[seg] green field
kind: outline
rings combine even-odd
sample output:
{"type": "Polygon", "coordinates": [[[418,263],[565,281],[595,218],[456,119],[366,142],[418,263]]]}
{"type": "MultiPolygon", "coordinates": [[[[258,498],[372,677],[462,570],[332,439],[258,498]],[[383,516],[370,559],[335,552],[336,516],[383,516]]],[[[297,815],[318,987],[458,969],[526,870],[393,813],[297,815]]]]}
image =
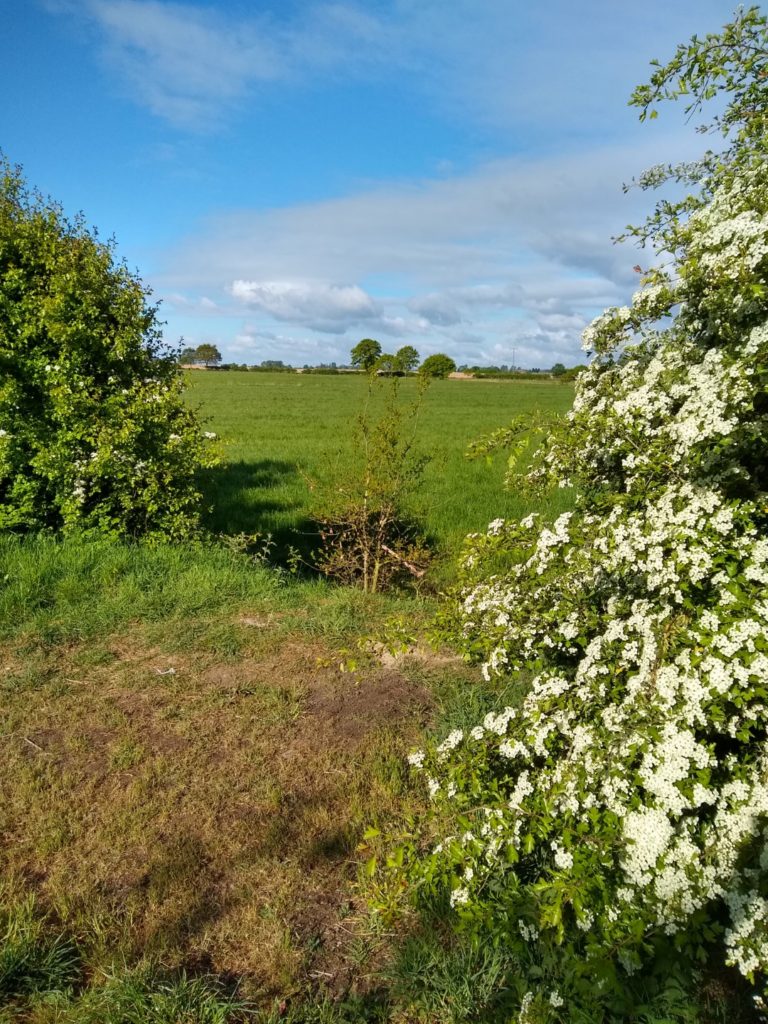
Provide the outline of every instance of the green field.
{"type": "MultiPolygon", "coordinates": [[[[213,506],[208,522],[212,531],[224,533],[272,533],[280,542],[307,528],[306,518],[311,499],[311,480],[326,478],[351,461],[355,437],[355,424],[367,401],[367,378],[356,375],[302,375],[235,372],[187,372],[190,399],[224,443],[225,463],[206,480],[206,501],[213,506]]],[[[468,461],[464,455],[468,444],[482,434],[508,423],[513,417],[536,409],[553,414],[563,413],[571,406],[573,386],[546,379],[540,382],[519,381],[442,380],[433,382],[423,400],[417,430],[418,443],[433,456],[426,473],[421,500],[426,509],[426,529],[446,550],[455,550],[466,533],[482,529],[496,516],[519,517],[531,510],[531,499],[503,489],[504,460],[499,457],[491,467],[484,460],[468,461]]],[[[540,509],[554,516],[569,506],[571,495],[554,491],[540,509]]],[[[401,382],[401,397],[406,405],[416,397],[417,385],[413,379],[401,382]]],[[[387,387],[382,381],[377,392],[387,387]]]]}

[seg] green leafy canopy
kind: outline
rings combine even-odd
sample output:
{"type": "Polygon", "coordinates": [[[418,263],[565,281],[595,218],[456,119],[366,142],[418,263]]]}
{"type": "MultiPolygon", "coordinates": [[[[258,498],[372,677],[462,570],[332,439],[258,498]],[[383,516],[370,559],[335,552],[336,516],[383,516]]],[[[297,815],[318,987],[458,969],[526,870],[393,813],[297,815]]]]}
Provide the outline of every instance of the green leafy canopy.
{"type": "Polygon", "coordinates": [[[102,242],[80,216],[69,220],[58,205],[27,188],[21,172],[0,156],[0,530],[94,531],[122,536],[185,538],[197,530],[200,499],[195,480],[199,468],[211,462],[210,441],[181,397],[183,385],[175,355],[164,347],[157,309],[139,278],[116,259],[114,242],[102,242]]]}

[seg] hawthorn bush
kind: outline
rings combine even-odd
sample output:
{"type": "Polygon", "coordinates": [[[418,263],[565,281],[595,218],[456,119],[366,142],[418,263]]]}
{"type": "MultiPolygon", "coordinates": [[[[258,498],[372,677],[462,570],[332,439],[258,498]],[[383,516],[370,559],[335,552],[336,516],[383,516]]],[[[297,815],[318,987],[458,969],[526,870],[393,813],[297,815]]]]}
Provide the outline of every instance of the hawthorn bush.
{"type": "MultiPolygon", "coordinates": [[[[661,201],[644,227],[630,232],[652,243],[663,260],[646,275],[630,306],[606,310],[584,333],[584,347],[596,356],[578,378],[575,405],[564,427],[543,444],[531,480],[572,483],[579,491],[575,509],[551,523],[497,521],[467,541],[456,599],[443,619],[442,633],[483,664],[485,676],[517,676],[525,693],[520,701],[410,757],[429,789],[432,809],[416,835],[389,860],[397,882],[422,906],[443,907],[481,941],[501,944],[515,959],[516,1020],[524,1023],[649,1019],[649,1005],[681,986],[695,993],[698,968],[731,965],[752,985],[758,1006],[765,995],[768,964],[768,348],[768,177],[765,124],[768,107],[768,31],[765,18],[752,9],[740,12],[720,35],[691,40],[632,97],[646,115],[658,99],[689,95],[693,109],[722,89],[728,101],[716,122],[728,141],[725,150],[684,168],[655,169],[640,182],[651,186],[671,177],[699,186],[680,202],[661,201]]],[[[693,998],[682,991],[676,1020],[693,998]]]]}
{"type": "Polygon", "coordinates": [[[199,468],[212,462],[211,435],[203,432],[182,398],[182,381],[174,354],[164,349],[157,312],[140,280],[115,258],[114,243],[102,243],[80,218],[68,221],[59,206],[28,189],[20,172],[0,156],[0,530],[94,531],[121,536],[188,538],[197,528],[200,497],[194,480],[199,468]]]}

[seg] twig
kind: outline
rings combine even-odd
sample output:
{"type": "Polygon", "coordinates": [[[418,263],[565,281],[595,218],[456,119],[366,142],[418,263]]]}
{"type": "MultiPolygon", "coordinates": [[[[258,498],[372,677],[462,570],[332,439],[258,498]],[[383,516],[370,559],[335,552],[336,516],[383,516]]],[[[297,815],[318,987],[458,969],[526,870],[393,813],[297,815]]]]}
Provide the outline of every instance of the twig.
{"type": "Polygon", "coordinates": [[[424,577],[426,570],[420,570],[398,553],[385,544],[382,544],[382,549],[388,554],[396,559],[406,567],[411,573],[419,578],[424,577]]]}
{"type": "Polygon", "coordinates": [[[42,753],[47,755],[48,752],[46,751],[40,746],[29,738],[25,736],[23,738],[25,742],[38,751],[42,753]]]}

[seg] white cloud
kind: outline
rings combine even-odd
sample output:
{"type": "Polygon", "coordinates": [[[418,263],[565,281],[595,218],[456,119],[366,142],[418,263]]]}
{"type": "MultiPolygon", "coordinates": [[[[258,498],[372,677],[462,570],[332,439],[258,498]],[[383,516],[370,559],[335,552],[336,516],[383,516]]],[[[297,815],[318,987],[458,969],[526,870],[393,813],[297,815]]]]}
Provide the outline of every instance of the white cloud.
{"type": "MultiPolygon", "coordinates": [[[[217,215],[165,255],[163,272],[154,283],[161,290],[229,297],[229,316],[244,307],[257,316],[260,330],[272,330],[276,322],[345,339],[334,345],[335,358],[347,359],[350,346],[363,335],[392,339],[392,346],[412,341],[421,352],[445,351],[462,361],[477,361],[484,354],[495,361],[512,362],[512,350],[540,365],[580,360],[580,333],[584,324],[607,305],[624,302],[636,285],[637,249],[611,244],[610,237],[649,208],[646,195],[623,193],[619,183],[656,159],[654,148],[605,147],[580,156],[532,161],[498,159],[467,174],[408,184],[382,185],[344,197],[267,211],[239,210],[217,215]]],[[[665,151],[685,157],[685,146],[666,138],[665,151]]]]}
{"type": "Polygon", "coordinates": [[[637,81],[645,77],[648,57],[662,43],[689,35],[694,9],[698,29],[716,28],[729,13],[719,0],[698,0],[651,10],[637,4],[618,8],[614,0],[591,0],[588,18],[582,6],[562,0],[544,0],[536,5],[511,4],[508,0],[451,0],[400,0],[384,6],[358,2],[299,0],[285,7],[237,12],[225,5],[142,0],[47,0],[48,7],[86,16],[97,31],[105,61],[126,85],[130,96],[157,115],[186,128],[210,128],[266,85],[288,82],[309,88],[322,81],[383,80],[390,76],[407,83],[416,100],[453,121],[459,118],[489,126],[522,128],[529,134],[583,137],[625,103],[627,68],[635,66],[637,81]]]}
{"type": "Polygon", "coordinates": [[[361,7],[339,3],[315,4],[298,10],[292,19],[263,11],[240,16],[219,6],[157,0],[48,0],[47,5],[53,11],[86,18],[96,32],[104,64],[123,81],[128,96],[160,117],[186,129],[205,130],[217,127],[230,111],[240,108],[256,87],[277,83],[309,81],[319,75],[329,78],[357,73],[369,74],[388,67],[387,54],[393,53],[393,39],[400,33],[361,7]]]}
{"type": "Polygon", "coordinates": [[[346,286],[303,282],[267,281],[252,281],[237,279],[232,283],[230,291],[234,298],[250,308],[260,310],[278,320],[311,326],[322,332],[341,333],[350,326],[379,316],[379,310],[377,305],[363,289],[356,285],[346,286]]]}
{"type": "Polygon", "coordinates": [[[416,313],[430,324],[440,327],[451,327],[461,323],[463,319],[463,315],[455,301],[447,294],[433,293],[412,298],[408,303],[408,308],[416,313]]]}
{"type": "Polygon", "coordinates": [[[275,81],[284,75],[283,63],[271,39],[254,24],[235,23],[213,8],[208,9],[189,4],[161,2],[157,0],[86,0],[83,9],[100,31],[104,60],[124,81],[131,97],[148,107],[154,114],[187,127],[200,128],[215,124],[221,112],[243,97],[249,84],[260,81],[275,81]]]}

